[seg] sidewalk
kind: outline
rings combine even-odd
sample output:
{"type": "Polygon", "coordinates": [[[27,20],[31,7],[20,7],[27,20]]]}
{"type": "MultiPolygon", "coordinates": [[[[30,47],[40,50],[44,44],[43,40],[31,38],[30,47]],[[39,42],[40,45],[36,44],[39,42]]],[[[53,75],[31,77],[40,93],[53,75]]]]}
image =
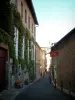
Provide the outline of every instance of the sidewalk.
{"type": "Polygon", "coordinates": [[[17,89],[5,90],[4,91],[0,93],[0,100],[14,100],[17,95],[22,91],[26,89],[27,89],[28,85],[24,85],[23,88],[17,89]]]}
{"type": "Polygon", "coordinates": [[[75,100],[74,98],[70,98],[70,96],[64,93],[59,90],[54,88],[53,84],[50,84],[49,79],[49,77],[47,75],[45,76],[41,78],[40,77],[40,81],[37,81],[33,84],[27,89],[26,94],[25,91],[22,92],[18,95],[17,96],[15,100],[75,100]]]}
{"type": "Polygon", "coordinates": [[[23,85],[23,88],[16,89],[16,88],[9,90],[4,90],[4,91],[0,93],[0,100],[15,100],[16,96],[21,92],[24,90],[24,91],[34,83],[39,80],[40,80],[41,77],[40,77],[33,82],[28,85],[23,85]]]}

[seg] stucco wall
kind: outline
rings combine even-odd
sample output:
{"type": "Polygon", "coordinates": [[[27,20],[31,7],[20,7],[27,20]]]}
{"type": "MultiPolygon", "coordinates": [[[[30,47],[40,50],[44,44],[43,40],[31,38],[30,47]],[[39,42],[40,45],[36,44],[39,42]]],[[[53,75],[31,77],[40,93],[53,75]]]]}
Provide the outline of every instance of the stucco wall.
{"type": "Polygon", "coordinates": [[[28,15],[30,18],[30,29],[29,29],[32,36],[35,38],[35,23],[33,19],[33,17],[29,9],[27,3],[26,5],[26,0],[22,0],[17,0],[17,8],[19,13],[21,14],[21,1],[22,1],[23,5],[23,16],[22,20],[25,28],[26,26],[28,29],[28,15]],[[25,9],[27,12],[27,23],[25,23],[25,9]],[[33,24],[33,34],[32,31],[32,22],[33,24]]]}
{"type": "Polygon", "coordinates": [[[40,75],[40,49],[38,45],[36,45],[36,77],[37,79],[40,75]]]}
{"type": "Polygon", "coordinates": [[[46,61],[46,60],[45,56],[46,58],[45,51],[41,49],[40,52],[40,64],[41,68],[40,72],[42,72],[42,75],[45,71],[45,69],[46,65],[45,67],[46,63],[45,65],[46,61]]]}
{"type": "Polygon", "coordinates": [[[54,62],[54,57],[52,60],[52,64],[53,66],[53,61],[55,65],[57,65],[57,71],[56,69],[57,73],[57,85],[61,86],[60,85],[62,79],[63,81],[63,85],[65,89],[69,89],[69,82],[71,82],[72,92],[75,92],[75,35],[73,35],[67,42],[63,42],[63,43],[59,49],[55,51],[58,51],[59,52],[59,56],[57,58],[55,62],[54,62]]]}

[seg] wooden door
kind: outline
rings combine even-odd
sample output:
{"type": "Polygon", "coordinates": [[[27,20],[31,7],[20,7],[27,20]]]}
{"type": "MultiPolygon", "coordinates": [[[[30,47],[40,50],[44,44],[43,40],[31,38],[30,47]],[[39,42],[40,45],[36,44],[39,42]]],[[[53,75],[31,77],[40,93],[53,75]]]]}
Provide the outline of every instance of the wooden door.
{"type": "Polygon", "coordinates": [[[6,67],[5,69],[6,65],[7,52],[6,50],[0,48],[0,92],[6,88],[6,67]]]}

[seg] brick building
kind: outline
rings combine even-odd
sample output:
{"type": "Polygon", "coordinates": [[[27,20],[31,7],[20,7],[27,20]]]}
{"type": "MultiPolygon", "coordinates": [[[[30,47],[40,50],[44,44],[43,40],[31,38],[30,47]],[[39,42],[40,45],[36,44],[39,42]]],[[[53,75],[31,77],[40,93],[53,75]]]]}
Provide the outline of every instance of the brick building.
{"type": "Polygon", "coordinates": [[[51,63],[51,67],[53,81],[55,78],[57,81],[57,86],[60,87],[61,85],[61,81],[63,84],[63,88],[65,92],[70,93],[68,92],[71,88],[71,92],[74,93],[75,93],[75,28],[73,29],[59,41],[51,48],[51,51],[54,52],[56,51],[59,52],[59,56],[53,57],[52,56],[51,63]]]}

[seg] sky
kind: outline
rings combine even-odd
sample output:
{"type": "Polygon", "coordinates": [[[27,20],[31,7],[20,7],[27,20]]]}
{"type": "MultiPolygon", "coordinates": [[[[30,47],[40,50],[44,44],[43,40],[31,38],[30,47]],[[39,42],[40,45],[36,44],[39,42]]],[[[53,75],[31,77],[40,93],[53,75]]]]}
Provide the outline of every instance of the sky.
{"type": "Polygon", "coordinates": [[[33,2],[33,3],[35,10],[36,14],[39,24],[38,28],[37,26],[36,29],[36,40],[41,47],[47,47],[51,45],[51,43],[53,43],[57,42],[70,31],[75,27],[75,0],[32,0],[33,2]],[[50,45],[49,43],[50,40],[50,45]]]}

